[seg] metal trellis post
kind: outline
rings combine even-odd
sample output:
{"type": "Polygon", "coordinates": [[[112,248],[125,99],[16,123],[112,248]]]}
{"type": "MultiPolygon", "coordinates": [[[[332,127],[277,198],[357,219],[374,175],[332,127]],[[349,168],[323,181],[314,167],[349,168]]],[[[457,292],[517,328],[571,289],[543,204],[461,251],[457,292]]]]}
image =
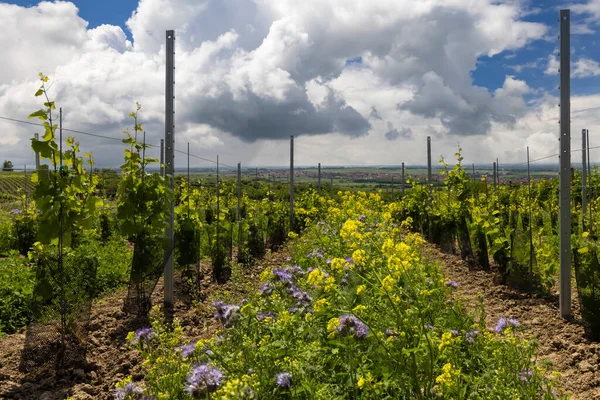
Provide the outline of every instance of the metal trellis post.
{"type": "Polygon", "coordinates": [[[587,213],[587,190],[586,186],[587,180],[587,161],[586,152],[587,148],[586,143],[586,129],[582,129],[582,232],[586,230],[585,220],[587,213]]]}
{"type": "Polygon", "coordinates": [[[321,191],[321,163],[318,163],[318,192],[320,195],[321,191]]]}
{"type": "Polygon", "coordinates": [[[405,164],[406,163],[402,162],[402,178],[401,189],[401,193],[402,197],[404,197],[405,189],[405,164]]]}
{"type": "MultiPolygon", "coordinates": [[[[174,70],[175,72],[174,58],[174,51],[175,37],[174,30],[166,30],[166,65],[165,88],[165,173],[168,177],[168,185],[171,192],[174,188],[174,173],[175,131],[174,110],[175,87],[174,70]]],[[[171,198],[169,206],[169,214],[167,218],[166,238],[167,246],[164,258],[164,302],[165,312],[169,321],[171,320],[173,309],[173,285],[174,263],[174,202],[171,198]]]]}
{"type": "Polygon", "coordinates": [[[571,179],[570,170],[571,166],[570,153],[570,10],[560,10],[560,112],[560,175],[559,179],[560,193],[559,199],[560,221],[559,229],[560,233],[560,290],[559,301],[561,318],[571,319],[571,203],[571,196],[570,192],[571,179]]]}
{"type": "Polygon", "coordinates": [[[292,134],[290,137],[290,180],[289,184],[290,190],[290,232],[294,231],[294,137],[292,134]]]}

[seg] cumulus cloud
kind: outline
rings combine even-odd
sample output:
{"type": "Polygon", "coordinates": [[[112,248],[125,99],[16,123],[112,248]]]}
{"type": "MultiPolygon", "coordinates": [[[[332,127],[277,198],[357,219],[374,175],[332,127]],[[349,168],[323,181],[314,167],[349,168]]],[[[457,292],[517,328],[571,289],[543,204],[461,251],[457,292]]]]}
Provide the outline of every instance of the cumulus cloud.
{"type": "MultiPolygon", "coordinates": [[[[212,156],[216,153],[253,163],[281,163],[288,135],[299,136],[297,146],[300,151],[304,143],[320,147],[306,151],[313,157],[327,157],[333,148],[340,163],[377,162],[393,140],[402,138],[404,151],[418,153],[421,138],[436,131],[435,138],[455,145],[458,135],[495,135],[495,131],[516,130],[532,111],[522,98],[532,92],[526,83],[508,75],[502,87],[492,91],[473,84],[472,74],[480,57],[513,52],[547,35],[548,29],[542,24],[522,20],[527,12],[520,1],[500,2],[492,0],[431,0],[415,2],[411,0],[305,0],[301,2],[294,0],[141,0],[127,23],[133,40],[129,41],[120,27],[104,25],[89,30],[72,2],[43,3],[27,8],[0,3],[0,38],[7,61],[0,66],[0,114],[21,118],[39,106],[31,95],[36,90],[36,72],[43,71],[52,77],[52,94],[65,110],[65,122],[69,127],[116,136],[129,123],[127,116],[135,100],[144,104],[141,115],[149,141],[157,144],[164,131],[164,46],[166,29],[176,29],[176,124],[178,137],[197,146],[200,155],[212,156]],[[23,32],[18,46],[13,39],[16,31],[23,32]]],[[[111,143],[88,139],[101,163],[117,165],[120,155],[111,143]]],[[[2,140],[13,140],[5,150],[25,149],[32,129],[14,126],[2,140]]],[[[595,74],[594,64],[581,65],[581,74],[595,74]]]]}
{"type": "Polygon", "coordinates": [[[400,138],[409,139],[412,137],[412,130],[409,128],[404,127],[399,130],[395,128],[393,124],[391,122],[387,122],[387,126],[388,130],[384,135],[386,139],[390,141],[394,141],[400,138]]]}
{"type": "MultiPolygon", "coordinates": [[[[597,61],[583,57],[582,57],[577,60],[571,63],[571,74],[572,78],[583,78],[595,76],[600,76],[600,65],[597,61]]],[[[553,54],[554,55],[549,56],[547,67],[544,74],[551,75],[557,75],[560,68],[560,64],[557,55],[553,54]]]]}

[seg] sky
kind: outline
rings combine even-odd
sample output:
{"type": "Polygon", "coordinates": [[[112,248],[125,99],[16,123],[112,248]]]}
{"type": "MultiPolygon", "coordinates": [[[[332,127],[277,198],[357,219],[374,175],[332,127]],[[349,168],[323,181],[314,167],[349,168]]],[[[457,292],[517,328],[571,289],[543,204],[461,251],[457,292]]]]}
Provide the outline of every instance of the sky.
{"type": "MultiPolygon", "coordinates": [[[[240,161],[243,166],[288,165],[290,136],[295,135],[295,165],[412,165],[426,164],[426,138],[431,135],[434,163],[440,155],[452,163],[458,144],[467,163],[488,164],[498,158],[501,164],[525,162],[528,145],[533,159],[558,153],[558,13],[561,8],[571,9],[571,67],[572,147],[581,147],[581,128],[589,129],[591,146],[600,145],[600,0],[575,0],[571,2],[520,0],[235,0],[86,0],[69,2],[0,1],[0,43],[4,52],[0,71],[0,117],[23,119],[44,105],[34,94],[38,87],[37,73],[42,72],[50,77],[50,96],[63,111],[64,128],[120,138],[124,129],[133,127],[129,115],[138,101],[142,106],[139,116],[150,144],[164,138],[165,30],[174,28],[176,37],[175,141],[177,150],[186,150],[188,142],[193,155],[234,165],[240,161]]],[[[0,119],[0,160],[11,159],[16,166],[35,164],[29,140],[39,128],[0,119]]],[[[97,166],[118,166],[122,162],[124,146],[117,141],[74,133],[82,151],[93,151],[97,166]]],[[[188,157],[176,154],[176,167],[184,167],[188,157]]],[[[212,166],[208,162],[192,157],[192,166],[212,166]]],[[[591,151],[591,160],[600,159],[600,149],[591,151]]],[[[150,156],[159,156],[156,148],[149,150],[150,156]]],[[[578,153],[573,153],[573,162],[580,162],[578,153]]]]}

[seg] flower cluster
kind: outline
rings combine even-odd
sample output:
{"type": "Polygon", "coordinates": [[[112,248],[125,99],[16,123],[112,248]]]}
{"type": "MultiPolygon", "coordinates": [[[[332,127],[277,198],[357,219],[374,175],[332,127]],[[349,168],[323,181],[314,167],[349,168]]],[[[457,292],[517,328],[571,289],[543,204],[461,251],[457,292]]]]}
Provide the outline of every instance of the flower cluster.
{"type": "Polygon", "coordinates": [[[187,380],[187,384],[185,390],[191,395],[196,396],[205,392],[213,392],[220,386],[223,379],[223,374],[218,368],[203,364],[202,365],[198,365],[192,368],[187,380]]]}

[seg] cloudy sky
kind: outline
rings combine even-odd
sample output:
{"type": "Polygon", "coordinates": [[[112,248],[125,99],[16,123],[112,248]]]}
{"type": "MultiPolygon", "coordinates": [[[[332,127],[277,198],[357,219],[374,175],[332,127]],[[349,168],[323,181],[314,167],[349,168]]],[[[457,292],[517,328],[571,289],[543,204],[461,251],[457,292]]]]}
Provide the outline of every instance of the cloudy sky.
{"type": "MultiPolygon", "coordinates": [[[[127,117],[137,100],[143,106],[140,116],[150,143],[157,143],[164,134],[165,29],[176,30],[176,148],[184,150],[189,142],[193,154],[231,164],[241,161],[244,166],[288,164],[289,135],[296,135],[296,165],[373,165],[422,164],[426,162],[426,137],[431,135],[435,162],[440,154],[451,158],[458,143],[463,147],[466,162],[489,163],[497,157],[502,164],[523,162],[529,145],[533,159],[558,152],[558,11],[562,7],[572,9],[572,146],[580,146],[580,129],[589,128],[592,145],[600,145],[600,0],[584,0],[561,4],[557,1],[495,0],[120,0],[58,2],[0,1],[0,45],[3,51],[0,67],[0,117],[22,119],[42,105],[33,95],[37,88],[37,73],[42,71],[51,77],[51,95],[64,110],[64,127],[118,138],[130,122],[127,117]]],[[[28,140],[38,128],[0,120],[0,160],[11,159],[17,165],[34,164],[28,140]]],[[[75,134],[83,150],[93,152],[99,166],[117,166],[123,158],[120,142],[75,134]]],[[[186,158],[178,154],[176,166],[183,166],[186,158]]],[[[600,149],[591,153],[592,159],[600,160],[600,149]]],[[[210,165],[193,159],[193,166],[210,165]]]]}

